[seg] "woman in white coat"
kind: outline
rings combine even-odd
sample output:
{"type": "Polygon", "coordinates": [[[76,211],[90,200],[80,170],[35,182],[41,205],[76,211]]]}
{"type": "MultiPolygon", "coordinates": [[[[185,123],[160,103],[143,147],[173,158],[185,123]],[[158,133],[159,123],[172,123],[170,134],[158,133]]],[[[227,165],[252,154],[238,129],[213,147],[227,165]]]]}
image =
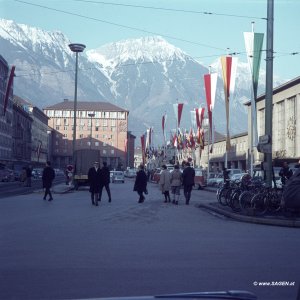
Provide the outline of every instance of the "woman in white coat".
{"type": "Polygon", "coordinates": [[[159,184],[163,195],[164,193],[165,201],[163,202],[168,203],[166,202],[171,202],[170,196],[169,192],[171,184],[170,177],[170,173],[167,169],[166,165],[163,165],[162,167],[162,171],[160,175],[160,179],[159,184]]]}

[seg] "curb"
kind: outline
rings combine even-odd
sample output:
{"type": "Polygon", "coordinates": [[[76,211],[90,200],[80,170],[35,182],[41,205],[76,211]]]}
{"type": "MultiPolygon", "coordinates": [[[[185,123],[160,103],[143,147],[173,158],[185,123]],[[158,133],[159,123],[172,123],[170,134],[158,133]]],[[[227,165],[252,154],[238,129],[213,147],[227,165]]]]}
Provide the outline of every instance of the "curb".
{"type": "Polygon", "coordinates": [[[252,223],[258,224],[269,225],[287,227],[291,227],[300,228],[300,220],[292,220],[272,219],[268,219],[253,217],[235,214],[236,213],[229,212],[217,207],[215,207],[209,204],[199,204],[198,207],[200,208],[204,208],[210,210],[236,220],[238,221],[252,223]]]}

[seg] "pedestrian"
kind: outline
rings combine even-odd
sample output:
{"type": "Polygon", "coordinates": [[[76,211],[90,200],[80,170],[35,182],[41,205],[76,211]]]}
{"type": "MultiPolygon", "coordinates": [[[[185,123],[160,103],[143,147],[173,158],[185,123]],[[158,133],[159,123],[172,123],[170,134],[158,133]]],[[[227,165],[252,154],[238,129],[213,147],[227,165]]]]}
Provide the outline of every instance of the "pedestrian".
{"type": "Polygon", "coordinates": [[[21,173],[20,177],[20,181],[22,186],[26,186],[27,182],[27,174],[26,167],[23,167],[21,173]]]}
{"type": "Polygon", "coordinates": [[[293,174],[292,170],[289,167],[287,162],[283,162],[283,165],[279,172],[279,176],[281,177],[282,186],[284,187],[288,179],[290,179],[293,174]]]}
{"type": "Polygon", "coordinates": [[[139,203],[143,203],[145,199],[144,193],[147,194],[148,194],[147,187],[147,176],[144,170],[144,166],[142,165],[139,166],[139,170],[137,173],[133,190],[137,192],[139,196],[138,204],[139,203]]]}
{"type": "Polygon", "coordinates": [[[45,188],[44,200],[46,200],[47,195],[51,196],[50,197],[48,200],[48,201],[52,201],[53,199],[50,189],[52,185],[52,183],[55,177],[55,173],[52,167],[51,166],[51,162],[47,160],[46,164],[45,168],[44,168],[42,176],[43,188],[45,188]]]}
{"type": "Polygon", "coordinates": [[[110,202],[112,201],[111,196],[110,185],[109,187],[110,181],[110,172],[106,162],[103,162],[103,167],[101,168],[100,175],[100,184],[99,197],[99,201],[101,201],[103,187],[105,187],[108,197],[108,202],[110,202]]]}
{"type": "Polygon", "coordinates": [[[186,206],[187,204],[188,206],[190,201],[192,188],[194,185],[195,170],[191,167],[189,162],[186,162],[185,167],[185,168],[182,175],[183,180],[184,194],[186,202],[186,206]]]}
{"type": "Polygon", "coordinates": [[[172,197],[173,199],[172,203],[178,205],[179,203],[180,194],[180,190],[182,183],[182,175],[180,170],[179,169],[179,165],[175,165],[174,168],[174,169],[170,175],[170,180],[172,197]]]}
{"type": "Polygon", "coordinates": [[[95,161],[94,164],[94,166],[89,169],[88,174],[88,179],[90,186],[89,191],[91,194],[92,205],[98,206],[98,202],[100,187],[100,175],[101,171],[99,166],[99,162],[95,161]]]}
{"type": "Polygon", "coordinates": [[[26,185],[27,187],[31,187],[31,182],[32,172],[32,168],[30,164],[26,169],[26,185]]]}
{"type": "Polygon", "coordinates": [[[166,165],[162,165],[162,171],[160,175],[159,185],[163,195],[164,195],[165,200],[164,203],[171,202],[170,196],[169,192],[171,184],[170,179],[170,173],[167,169],[166,165]]]}

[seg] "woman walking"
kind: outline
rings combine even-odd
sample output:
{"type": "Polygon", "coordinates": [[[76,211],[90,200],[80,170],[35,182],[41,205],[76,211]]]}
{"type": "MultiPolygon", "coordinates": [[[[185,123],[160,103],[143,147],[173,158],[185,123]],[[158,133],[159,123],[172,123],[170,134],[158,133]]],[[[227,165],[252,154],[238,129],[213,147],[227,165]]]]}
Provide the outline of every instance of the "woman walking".
{"type": "Polygon", "coordinates": [[[173,200],[172,203],[178,205],[180,196],[180,188],[182,184],[182,175],[178,165],[175,165],[173,172],[170,174],[171,190],[173,200]]]}
{"type": "Polygon", "coordinates": [[[165,203],[170,202],[171,202],[169,191],[170,189],[170,181],[171,177],[170,173],[167,169],[166,165],[163,165],[162,167],[162,171],[160,175],[160,179],[159,182],[161,191],[165,198],[165,203]]]}

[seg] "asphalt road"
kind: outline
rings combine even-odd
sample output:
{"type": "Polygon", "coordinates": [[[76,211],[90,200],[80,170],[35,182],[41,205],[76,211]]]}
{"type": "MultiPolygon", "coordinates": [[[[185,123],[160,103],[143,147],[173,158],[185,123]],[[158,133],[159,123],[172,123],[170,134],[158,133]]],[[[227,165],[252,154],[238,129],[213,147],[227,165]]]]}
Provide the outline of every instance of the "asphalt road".
{"type": "MultiPolygon", "coordinates": [[[[41,178],[37,179],[32,178],[31,185],[31,187],[25,187],[20,181],[6,182],[0,182],[0,199],[2,198],[14,196],[19,195],[29,194],[33,192],[34,190],[42,188],[42,182],[41,178]]],[[[65,177],[63,176],[56,176],[52,184],[56,184],[61,183],[65,181],[65,177]]]]}
{"type": "Polygon", "coordinates": [[[82,188],[78,191],[61,195],[55,194],[53,202],[43,201],[40,193],[4,198],[0,199],[0,299],[76,299],[117,296],[152,295],[170,293],[238,289],[244,289],[255,293],[260,299],[292,300],[296,299],[299,283],[300,267],[299,252],[300,246],[299,229],[241,223],[196,207],[202,201],[214,200],[215,194],[203,191],[193,191],[191,205],[187,206],[181,201],[179,206],[164,203],[156,184],[149,184],[149,194],[143,204],[137,204],[138,195],[132,191],[133,181],[128,179],[125,184],[111,184],[112,202],[108,203],[105,190],[99,207],[92,206],[87,188],[82,188]]]}

